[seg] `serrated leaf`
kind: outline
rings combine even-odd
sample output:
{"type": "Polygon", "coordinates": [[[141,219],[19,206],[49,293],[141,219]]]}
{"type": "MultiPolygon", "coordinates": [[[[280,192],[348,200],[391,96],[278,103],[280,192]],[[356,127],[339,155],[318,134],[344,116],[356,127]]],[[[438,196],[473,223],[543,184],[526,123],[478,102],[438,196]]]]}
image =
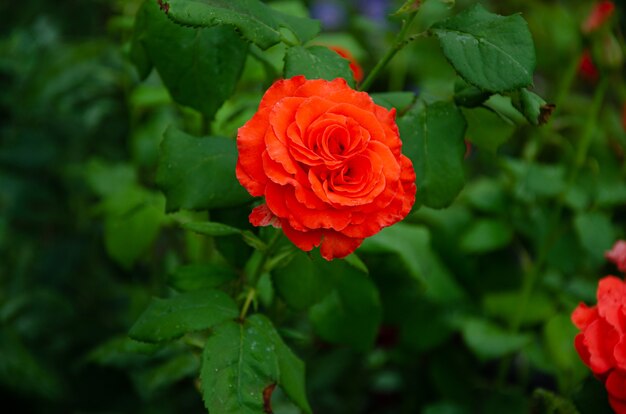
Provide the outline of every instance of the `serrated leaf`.
{"type": "Polygon", "coordinates": [[[250,323],[258,327],[258,329],[267,332],[273,344],[279,368],[279,379],[278,383],[288,397],[301,409],[307,414],[311,414],[312,411],[306,395],[305,378],[305,366],[301,359],[296,356],[284,342],[270,321],[264,315],[256,314],[247,319],[250,323]]]}
{"type": "Polygon", "coordinates": [[[171,21],[159,7],[156,1],[146,0],[138,13],[133,45],[132,55],[142,75],[146,75],[148,66],[145,61],[149,60],[155,67],[174,100],[183,105],[189,106],[201,112],[208,118],[212,118],[223,103],[233,92],[236,84],[242,72],[246,58],[248,46],[237,34],[232,26],[202,27],[198,28],[184,27],[171,21]]]}
{"type": "Polygon", "coordinates": [[[157,172],[156,181],[163,191],[166,197],[166,211],[172,211],[182,209],[196,210],[229,207],[247,202],[251,198],[238,182],[235,175],[235,168],[237,157],[237,150],[235,141],[229,138],[217,137],[208,137],[196,138],[170,127],[166,132],[161,147],[161,155],[157,172]]]}
{"type": "Polygon", "coordinates": [[[182,223],[182,228],[201,234],[209,236],[224,236],[240,234],[241,230],[231,226],[222,223],[214,222],[210,222],[188,222],[182,223]]]}
{"type": "Polygon", "coordinates": [[[181,292],[196,291],[206,289],[215,288],[237,277],[236,273],[230,266],[211,263],[204,264],[193,264],[179,267],[173,271],[167,282],[175,289],[181,292]]]}
{"type": "Polygon", "coordinates": [[[215,327],[204,348],[201,372],[201,389],[205,406],[210,413],[221,414],[259,414],[264,412],[264,401],[263,390],[279,381],[279,364],[273,339],[264,327],[257,323],[258,319],[253,316],[242,323],[232,321],[228,321],[215,327]]]}
{"type": "Polygon", "coordinates": [[[476,5],[452,17],[434,25],[431,30],[437,37],[445,55],[459,74],[468,82],[484,90],[495,92],[508,91],[531,85],[536,62],[534,43],[526,22],[520,15],[502,16],[488,12],[480,4],[476,5]]]}
{"type": "Polygon", "coordinates": [[[170,18],[183,25],[208,27],[216,25],[231,25],[237,28],[242,37],[264,49],[280,42],[284,37],[282,33],[283,28],[293,33],[301,44],[313,38],[320,31],[320,23],[315,20],[289,15],[275,10],[258,0],[168,0],[164,3],[170,18]]]}
{"type": "Polygon", "coordinates": [[[417,192],[415,205],[423,204],[429,207],[438,208],[448,207],[464,186],[464,175],[463,162],[466,149],[464,141],[466,126],[466,122],[461,112],[453,103],[439,102],[429,105],[420,102],[398,121],[401,138],[403,142],[403,153],[412,160],[416,175],[417,192]]]}
{"type": "Polygon", "coordinates": [[[303,75],[308,79],[319,79],[332,80],[336,78],[342,78],[346,80],[350,86],[354,87],[355,83],[353,73],[349,67],[349,61],[341,57],[340,55],[326,47],[320,46],[313,46],[307,47],[295,46],[287,49],[284,60],[284,74],[285,78],[290,78],[297,75],[303,75]]]}
{"type": "Polygon", "coordinates": [[[486,320],[478,319],[470,319],[464,322],[462,329],[463,338],[471,350],[481,359],[486,359],[499,358],[521,349],[533,339],[529,334],[516,333],[511,333],[486,320]]]}
{"type": "Polygon", "coordinates": [[[207,329],[227,320],[236,318],[239,313],[235,302],[225,293],[215,290],[205,290],[183,293],[168,299],[153,298],[150,304],[130,330],[129,335],[133,339],[145,342],[160,342],[175,339],[189,332],[207,329]]]}

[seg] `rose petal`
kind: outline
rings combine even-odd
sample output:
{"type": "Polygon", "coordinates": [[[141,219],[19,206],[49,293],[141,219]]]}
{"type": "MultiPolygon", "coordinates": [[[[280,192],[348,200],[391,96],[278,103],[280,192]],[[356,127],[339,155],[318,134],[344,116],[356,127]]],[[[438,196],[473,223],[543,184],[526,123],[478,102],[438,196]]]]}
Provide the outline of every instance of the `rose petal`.
{"type": "Polygon", "coordinates": [[[363,240],[362,238],[353,238],[345,236],[340,233],[332,231],[324,231],[324,233],[320,249],[320,252],[323,258],[330,260],[337,258],[342,258],[350,254],[359,247],[363,240]]]}
{"type": "Polygon", "coordinates": [[[585,337],[583,333],[580,333],[575,336],[574,345],[583,363],[587,366],[591,368],[590,360],[591,356],[588,348],[585,343],[585,337]]]}
{"type": "Polygon", "coordinates": [[[620,279],[614,276],[608,276],[603,278],[599,281],[597,295],[598,305],[597,305],[599,315],[605,318],[611,325],[617,329],[620,329],[620,319],[618,314],[621,312],[621,307],[626,303],[626,284],[620,279]]]}
{"type": "Polygon", "coordinates": [[[574,325],[579,329],[583,330],[593,321],[598,318],[597,308],[594,306],[590,308],[585,304],[581,302],[573,312],[572,311],[571,319],[574,325]]]}
{"type": "Polygon", "coordinates": [[[608,394],[614,398],[621,400],[626,400],[626,371],[616,370],[612,370],[607,379],[605,384],[608,394]]]}
{"type": "Polygon", "coordinates": [[[611,407],[616,414],[626,414],[626,401],[617,399],[609,395],[609,402],[611,406],[611,407]]]}
{"type": "Polygon", "coordinates": [[[590,324],[584,331],[584,342],[590,354],[589,366],[595,374],[601,374],[606,372],[616,364],[613,354],[614,349],[619,340],[618,334],[612,326],[603,319],[597,319],[590,324]]]}
{"type": "Polygon", "coordinates": [[[304,251],[310,251],[315,247],[320,245],[322,238],[322,230],[299,231],[292,228],[287,220],[281,220],[282,229],[287,238],[291,240],[297,247],[304,251]]]}
{"type": "Polygon", "coordinates": [[[271,225],[276,228],[280,228],[280,221],[277,216],[275,216],[265,203],[258,206],[253,209],[249,216],[249,220],[252,225],[259,227],[263,227],[271,225]]]}

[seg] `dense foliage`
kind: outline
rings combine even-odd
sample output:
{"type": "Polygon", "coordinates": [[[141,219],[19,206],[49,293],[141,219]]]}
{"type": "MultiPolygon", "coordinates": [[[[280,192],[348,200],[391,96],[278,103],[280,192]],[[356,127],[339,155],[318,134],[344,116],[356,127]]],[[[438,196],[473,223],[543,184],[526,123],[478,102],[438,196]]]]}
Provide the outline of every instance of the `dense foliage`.
{"type": "Polygon", "coordinates": [[[610,413],[607,391],[580,359],[573,342],[578,330],[569,317],[580,302],[595,304],[598,281],[608,274],[623,276],[604,256],[616,240],[626,238],[626,92],[623,27],[626,10],[620,5],[597,9],[590,1],[356,0],[229,0],[87,1],[0,4],[0,399],[20,412],[274,413],[610,413]],[[366,238],[353,255],[331,261],[297,249],[277,228],[251,226],[248,216],[263,200],[251,197],[236,179],[237,131],[256,113],[263,94],[276,80],[301,75],[311,79],[344,78],[351,87],[367,91],[377,105],[395,111],[404,153],[414,165],[417,202],[405,220],[366,238]]]}

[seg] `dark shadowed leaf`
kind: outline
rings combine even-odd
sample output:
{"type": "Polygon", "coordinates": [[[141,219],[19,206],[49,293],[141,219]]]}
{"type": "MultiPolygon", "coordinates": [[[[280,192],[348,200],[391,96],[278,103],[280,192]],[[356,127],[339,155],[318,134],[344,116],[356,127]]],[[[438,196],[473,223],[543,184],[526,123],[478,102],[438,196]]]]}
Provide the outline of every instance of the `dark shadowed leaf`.
{"type": "Polygon", "coordinates": [[[161,145],[161,153],[156,181],[166,195],[166,210],[171,212],[180,208],[194,210],[228,207],[244,203],[251,198],[238,182],[235,175],[235,168],[237,157],[236,142],[231,139],[220,137],[209,137],[195,138],[175,129],[171,128],[166,131],[164,139],[161,145]]]}

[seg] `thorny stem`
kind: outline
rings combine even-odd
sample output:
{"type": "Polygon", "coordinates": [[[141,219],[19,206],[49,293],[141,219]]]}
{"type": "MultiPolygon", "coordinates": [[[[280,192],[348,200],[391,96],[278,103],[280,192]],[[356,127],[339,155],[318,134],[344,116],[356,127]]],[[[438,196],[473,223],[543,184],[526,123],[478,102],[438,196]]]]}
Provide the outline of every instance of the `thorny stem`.
{"type": "Polygon", "coordinates": [[[416,12],[414,12],[409,15],[407,19],[403,21],[402,27],[395,40],[395,43],[378,62],[362,83],[359,88],[360,91],[367,91],[374,81],[389,62],[397,53],[409,43],[417,38],[422,34],[412,36],[408,38],[405,38],[413,20],[416,16],[416,12]]]}

